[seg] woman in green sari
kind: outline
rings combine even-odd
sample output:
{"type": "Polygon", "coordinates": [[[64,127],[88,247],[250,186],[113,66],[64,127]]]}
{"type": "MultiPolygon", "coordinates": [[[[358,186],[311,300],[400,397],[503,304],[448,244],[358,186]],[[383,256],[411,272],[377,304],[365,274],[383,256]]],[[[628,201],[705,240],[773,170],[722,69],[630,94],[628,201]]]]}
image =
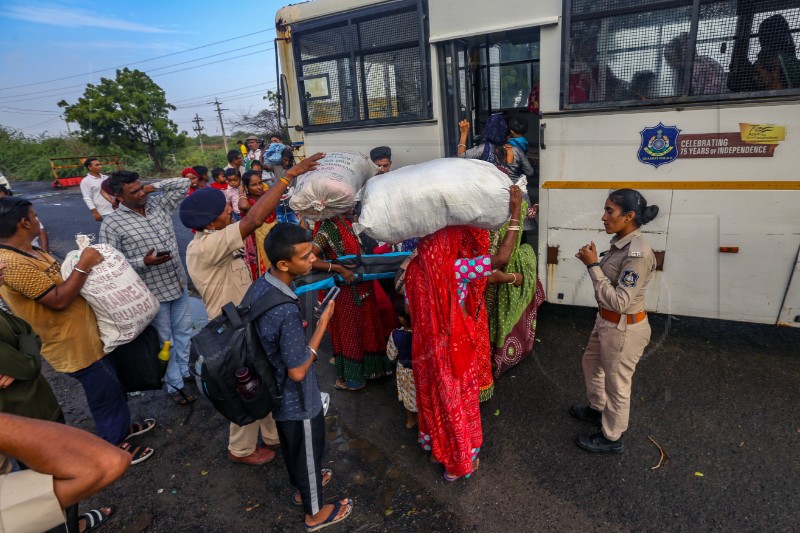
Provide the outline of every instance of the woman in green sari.
{"type": "MultiPolygon", "coordinates": [[[[511,284],[490,285],[487,291],[487,304],[492,352],[492,370],[495,379],[532,353],[535,336],[537,312],[539,307],[545,298],[543,288],[537,276],[537,260],[535,252],[530,245],[521,243],[524,232],[518,232],[516,246],[512,252],[511,259],[505,271],[522,273],[524,277],[522,285],[518,287],[511,284]]],[[[506,225],[491,234],[492,243],[490,253],[495,253],[498,244],[502,242],[510,223],[506,225]]],[[[527,212],[527,205],[523,203],[522,213],[527,212]]]]}

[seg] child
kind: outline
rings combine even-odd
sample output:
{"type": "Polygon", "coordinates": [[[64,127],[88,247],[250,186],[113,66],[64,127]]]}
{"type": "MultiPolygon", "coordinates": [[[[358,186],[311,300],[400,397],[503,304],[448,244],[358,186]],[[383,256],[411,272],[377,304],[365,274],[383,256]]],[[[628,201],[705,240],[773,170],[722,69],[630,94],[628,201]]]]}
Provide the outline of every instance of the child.
{"type": "Polygon", "coordinates": [[[263,164],[259,161],[256,160],[251,162],[251,166],[250,170],[260,171],[261,173],[262,182],[267,183],[271,188],[274,184],[275,180],[274,175],[270,172],[264,169],[263,164]]]}
{"type": "MultiPolygon", "coordinates": [[[[222,190],[227,199],[227,203],[231,205],[233,210],[233,218],[235,222],[241,219],[241,215],[239,205],[239,201],[241,194],[241,188],[240,190],[241,180],[234,170],[229,176],[226,170],[225,175],[228,187],[222,190]]],[[[233,171],[234,169],[228,169],[233,171]]]]}
{"type": "MultiPolygon", "coordinates": [[[[223,191],[228,188],[227,181],[227,171],[219,167],[216,167],[211,171],[212,175],[213,181],[210,186],[223,191]]],[[[227,169],[232,171],[232,174],[236,174],[236,169],[227,169]]]]}
{"type": "Polygon", "coordinates": [[[394,308],[397,314],[401,327],[392,331],[387,346],[387,355],[390,360],[397,360],[397,368],[396,373],[397,377],[398,399],[403,402],[406,412],[406,422],[405,427],[411,429],[417,425],[418,419],[415,388],[412,367],[412,337],[411,320],[405,306],[405,302],[401,299],[394,303],[394,308]]]}

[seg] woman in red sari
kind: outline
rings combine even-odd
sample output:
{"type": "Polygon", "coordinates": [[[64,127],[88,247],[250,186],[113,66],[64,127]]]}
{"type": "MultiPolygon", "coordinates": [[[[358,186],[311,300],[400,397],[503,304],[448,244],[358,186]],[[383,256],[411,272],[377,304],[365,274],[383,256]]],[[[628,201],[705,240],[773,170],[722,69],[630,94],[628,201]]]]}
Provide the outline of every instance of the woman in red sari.
{"type": "MultiPolygon", "coordinates": [[[[266,272],[271,265],[266,255],[264,244],[266,237],[271,229],[277,224],[276,213],[272,212],[266,220],[264,224],[245,239],[244,258],[250,268],[252,280],[256,280],[266,272]]],[[[254,171],[248,171],[245,175],[243,184],[246,195],[240,197],[238,206],[243,217],[250,208],[270,187],[262,183],[260,175],[254,171]]]]}
{"type": "MultiPolygon", "coordinates": [[[[386,354],[386,341],[382,331],[382,324],[372,281],[344,286],[336,300],[336,309],[329,325],[329,330],[333,345],[337,378],[335,387],[340,390],[358,391],[366,386],[366,380],[393,374],[392,365],[386,354]]],[[[361,245],[352,228],[352,221],[345,215],[315,223],[314,234],[314,253],[318,258],[313,265],[314,270],[326,272],[337,272],[348,284],[355,280],[354,273],[342,265],[329,262],[343,256],[362,254],[361,245]]],[[[325,295],[321,293],[320,299],[325,295]]]]}
{"type": "Polygon", "coordinates": [[[444,478],[448,481],[470,475],[477,467],[482,438],[479,402],[478,353],[489,348],[487,309],[483,302],[486,283],[512,283],[519,286],[523,280],[521,274],[501,272],[510,259],[519,227],[521,190],[513,185],[510,196],[510,211],[517,224],[510,226],[496,255],[488,256],[489,236],[487,231],[463,226],[445,228],[419,240],[417,257],[410,262],[406,274],[406,294],[415,331],[412,347],[413,367],[419,415],[419,437],[423,449],[431,451],[433,459],[445,466],[444,478]]]}

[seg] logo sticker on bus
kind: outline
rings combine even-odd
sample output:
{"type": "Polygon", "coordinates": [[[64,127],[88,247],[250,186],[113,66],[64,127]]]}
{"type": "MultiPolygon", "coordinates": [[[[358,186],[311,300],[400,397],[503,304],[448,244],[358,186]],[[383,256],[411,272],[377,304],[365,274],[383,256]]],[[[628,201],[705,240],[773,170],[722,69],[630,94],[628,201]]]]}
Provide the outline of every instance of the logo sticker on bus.
{"type": "Polygon", "coordinates": [[[640,133],[642,141],[638,151],[638,159],[643,163],[652,165],[657,168],[661,165],[669,163],[678,158],[678,136],[681,130],[674,126],[666,126],[659,122],[657,126],[644,128],[640,133]]]}

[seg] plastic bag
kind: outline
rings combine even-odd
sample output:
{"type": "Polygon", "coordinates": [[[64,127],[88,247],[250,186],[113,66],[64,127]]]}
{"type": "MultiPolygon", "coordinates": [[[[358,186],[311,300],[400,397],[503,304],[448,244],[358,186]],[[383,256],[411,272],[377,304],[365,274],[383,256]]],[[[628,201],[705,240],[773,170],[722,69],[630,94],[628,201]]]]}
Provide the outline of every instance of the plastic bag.
{"type": "Polygon", "coordinates": [[[357,193],[371,177],[376,174],[377,168],[367,157],[360,153],[338,152],[329,152],[320,162],[316,170],[302,175],[296,180],[294,190],[289,205],[294,212],[309,220],[318,221],[344,214],[354,207],[357,193]]]}
{"type": "Polygon", "coordinates": [[[511,179],[490,163],[475,159],[445,158],[401,168],[371,179],[364,188],[361,216],[353,228],[358,232],[362,232],[379,241],[397,243],[407,239],[429,235],[447,226],[464,225],[493,230],[500,228],[508,219],[511,179]]]}
{"type": "MultiPolygon", "coordinates": [[[[157,314],[160,306],[158,299],[152,294],[121,252],[107,244],[90,245],[104,257],[104,261],[93,268],[80,292],[95,312],[105,353],[109,353],[117,347],[133,340],[150,324],[157,314]]],[[[72,272],[80,257],[82,250],[91,244],[90,238],[85,235],[77,235],[76,240],[79,249],[68,252],[62,264],[62,276],[65,280],[72,272]]]]}

